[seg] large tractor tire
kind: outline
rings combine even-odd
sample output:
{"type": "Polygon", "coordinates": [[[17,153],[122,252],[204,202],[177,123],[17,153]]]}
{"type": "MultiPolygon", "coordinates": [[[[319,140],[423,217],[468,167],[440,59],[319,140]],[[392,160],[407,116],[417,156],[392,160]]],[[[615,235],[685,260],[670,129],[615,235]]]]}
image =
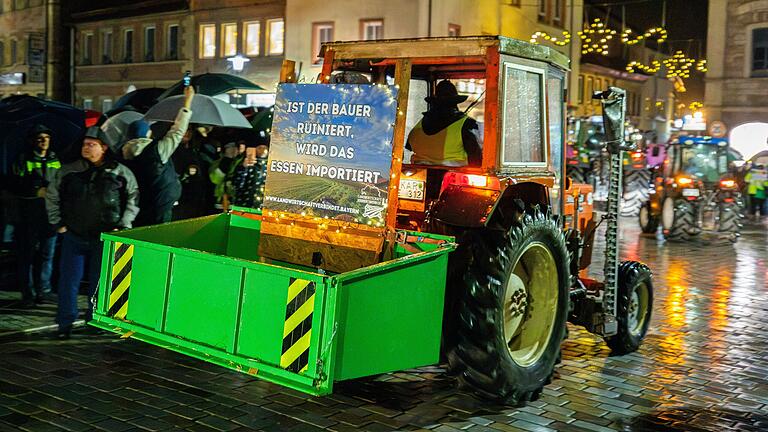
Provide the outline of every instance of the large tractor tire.
{"type": "Polygon", "coordinates": [[[625,261],[620,264],[618,273],[617,314],[618,330],[617,334],[606,338],[606,343],[611,349],[613,354],[621,355],[633,352],[637,350],[646,334],[651,319],[653,299],[652,271],[645,265],[634,261],[625,261]]]}
{"type": "Polygon", "coordinates": [[[728,240],[733,243],[736,243],[741,234],[742,222],[742,210],[740,205],[736,202],[721,202],[718,207],[718,211],[719,215],[718,220],[718,231],[721,235],[725,235],[728,240]]]}
{"type": "Polygon", "coordinates": [[[663,232],[666,239],[673,240],[687,241],[698,235],[700,231],[698,227],[696,210],[693,204],[686,200],[680,198],[676,199],[670,198],[666,198],[662,205],[662,220],[663,232]]]}
{"type": "Polygon", "coordinates": [[[470,253],[463,279],[464,289],[459,293],[456,344],[449,356],[450,369],[457,376],[461,386],[470,389],[480,396],[497,402],[518,405],[538,399],[544,385],[549,383],[560,355],[560,345],[565,335],[569,301],[569,258],[563,233],[554,220],[537,210],[521,212],[512,218],[514,224],[506,231],[467,231],[460,241],[468,242],[470,253]]]}
{"type": "Polygon", "coordinates": [[[646,169],[629,170],[624,177],[624,192],[622,197],[621,216],[637,216],[643,203],[647,200],[649,195],[650,171],[646,169]]]}
{"type": "Polygon", "coordinates": [[[638,214],[638,218],[639,224],[643,233],[652,234],[656,233],[659,225],[659,218],[657,215],[653,215],[651,208],[650,202],[645,202],[641,207],[638,214]]]}

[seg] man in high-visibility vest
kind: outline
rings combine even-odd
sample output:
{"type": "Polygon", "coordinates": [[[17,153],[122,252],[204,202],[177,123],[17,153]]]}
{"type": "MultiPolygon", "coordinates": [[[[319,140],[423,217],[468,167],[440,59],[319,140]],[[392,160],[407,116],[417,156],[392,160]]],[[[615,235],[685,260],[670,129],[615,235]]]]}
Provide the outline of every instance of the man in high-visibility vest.
{"type": "Polygon", "coordinates": [[[458,109],[458,104],[465,101],[468,97],[459,95],[455,86],[449,80],[443,80],[437,84],[434,96],[430,96],[424,99],[430,105],[428,110],[423,115],[423,119],[410,131],[406,148],[414,152],[411,158],[411,164],[437,165],[453,167],[470,166],[480,166],[482,159],[482,153],[479,136],[479,130],[477,122],[458,109]]]}
{"type": "Polygon", "coordinates": [[[757,214],[764,217],[764,205],[766,198],[766,189],[768,189],[768,173],[764,165],[753,165],[745,177],[745,182],[747,183],[748,187],[747,191],[750,199],[750,207],[748,213],[750,217],[758,218],[757,214]]]}
{"type": "Polygon", "coordinates": [[[13,168],[13,187],[19,210],[18,219],[15,224],[15,238],[17,246],[18,281],[22,295],[23,306],[29,306],[51,300],[51,278],[56,239],[55,229],[48,221],[44,197],[48,186],[53,181],[62,164],[50,148],[53,137],[52,131],[43,125],[33,127],[28,136],[29,148],[22,153],[13,168]]]}

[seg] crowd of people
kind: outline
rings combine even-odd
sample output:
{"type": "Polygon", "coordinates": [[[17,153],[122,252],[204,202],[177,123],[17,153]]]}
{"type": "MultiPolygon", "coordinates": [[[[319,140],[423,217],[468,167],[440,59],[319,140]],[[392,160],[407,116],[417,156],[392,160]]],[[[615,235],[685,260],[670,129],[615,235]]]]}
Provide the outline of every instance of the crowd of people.
{"type": "Polygon", "coordinates": [[[77,296],[86,271],[88,306],[83,317],[87,321],[92,319],[92,299],[98,285],[102,253],[100,233],[213,214],[232,205],[257,209],[261,207],[269,141],[250,142],[242,140],[221,144],[210,135],[214,128],[204,125],[190,124],[193,88],[187,87],[183,106],[171,125],[138,120],[129,125],[125,142],[110,148],[106,134],[98,127],[88,128],[81,143],[79,159],[63,165],[51,148],[57,134],[43,126],[35,126],[28,134],[28,147],[19,157],[7,186],[12,198],[10,219],[18,263],[17,276],[23,308],[49,302],[57,302],[58,338],[68,338],[79,313],[77,296]],[[58,242],[60,246],[58,261],[57,297],[53,296],[54,259],[58,242]]]}

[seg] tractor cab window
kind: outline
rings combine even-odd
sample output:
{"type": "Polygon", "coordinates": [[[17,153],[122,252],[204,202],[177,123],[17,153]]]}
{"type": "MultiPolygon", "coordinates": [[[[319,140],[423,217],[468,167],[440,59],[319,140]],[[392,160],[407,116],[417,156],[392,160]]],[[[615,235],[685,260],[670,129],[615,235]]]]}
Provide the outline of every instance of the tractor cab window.
{"type": "Polygon", "coordinates": [[[545,111],[545,83],[546,69],[530,62],[521,63],[518,59],[513,62],[505,60],[501,73],[503,78],[502,123],[502,167],[527,166],[534,166],[545,167],[547,162],[546,146],[545,111]]]}
{"type": "Polygon", "coordinates": [[[682,172],[696,177],[705,182],[713,183],[718,181],[722,175],[727,171],[727,158],[723,151],[718,147],[713,145],[697,144],[695,145],[687,145],[681,148],[680,157],[681,161],[680,166],[682,172]]]}

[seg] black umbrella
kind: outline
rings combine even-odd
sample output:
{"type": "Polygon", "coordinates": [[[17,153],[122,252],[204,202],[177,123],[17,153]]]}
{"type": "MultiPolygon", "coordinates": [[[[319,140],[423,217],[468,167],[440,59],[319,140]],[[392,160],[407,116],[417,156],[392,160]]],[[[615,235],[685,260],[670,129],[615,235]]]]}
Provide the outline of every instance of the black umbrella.
{"type": "MultiPolygon", "coordinates": [[[[234,75],[219,73],[206,73],[201,75],[191,76],[190,83],[194,88],[197,93],[210,96],[226,93],[233,90],[264,90],[264,88],[246,79],[234,75]]],[[[158,101],[171,96],[183,94],[184,88],[183,80],[180,80],[162,93],[157,99],[158,101]]]]}
{"type": "Polygon", "coordinates": [[[36,125],[43,125],[49,128],[53,133],[51,146],[66,161],[69,148],[76,142],[82,138],[85,128],[84,123],[85,115],[84,111],[68,104],[46,100],[24,95],[8,97],[0,101],[0,128],[3,132],[0,138],[0,174],[8,174],[13,163],[27,144],[26,140],[28,132],[36,125]]]}
{"type": "Polygon", "coordinates": [[[134,111],[144,114],[157,102],[158,98],[166,89],[155,87],[150,88],[144,88],[135,90],[124,95],[117,100],[112,109],[115,113],[125,111],[127,107],[132,107],[134,111]]]}

